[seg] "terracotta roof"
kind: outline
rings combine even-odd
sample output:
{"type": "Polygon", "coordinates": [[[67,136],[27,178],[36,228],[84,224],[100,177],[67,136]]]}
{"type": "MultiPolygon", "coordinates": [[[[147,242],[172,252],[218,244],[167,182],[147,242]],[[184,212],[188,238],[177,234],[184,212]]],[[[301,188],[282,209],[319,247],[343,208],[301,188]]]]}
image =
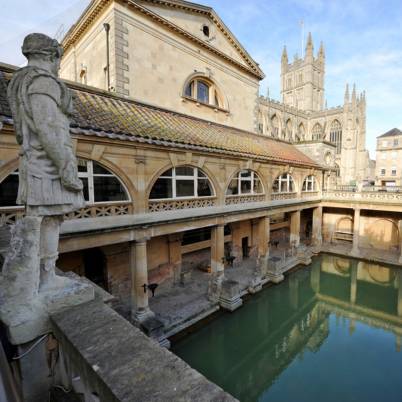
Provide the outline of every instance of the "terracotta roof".
{"type": "Polygon", "coordinates": [[[398,136],[402,135],[402,131],[396,128],[394,128],[383,134],[381,135],[376,138],[389,137],[398,136]]]}
{"type": "MultiPolygon", "coordinates": [[[[225,154],[262,161],[270,161],[294,165],[301,165],[318,168],[319,166],[303,153],[290,144],[260,135],[207,121],[141,103],[89,87],[68,83],[73,92],[75,110],[71,124],[71,133],[79,135],[106,137],[113,139],[150,143],[158,145],[225,154]]],[[[0,91],[0,116],[11,117],[10,111],[6,97],[5,89],[0,91]]],[[[5,88],[6,84],[11,78],[12,72],[4,66],[0,66],[0,88],[5,88]]]]}

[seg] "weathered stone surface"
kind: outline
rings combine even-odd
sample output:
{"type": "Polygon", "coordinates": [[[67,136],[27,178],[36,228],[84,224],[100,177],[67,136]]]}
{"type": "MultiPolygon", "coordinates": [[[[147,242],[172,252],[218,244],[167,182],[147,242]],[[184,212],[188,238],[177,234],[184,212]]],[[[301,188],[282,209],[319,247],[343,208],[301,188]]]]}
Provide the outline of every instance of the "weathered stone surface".
{"type": "Polygon", "coordinates": [[[221,307],[227,310],[232,311],[236,310],[238,308],[243,304],[242,300],[240,296],[240,287],[238,282],[236,281],[224,279],[221,285],[221,292],[219,300],[221,307]]]}
{"type": "Polygon", "coordinates": [[[210,382],[180,359],[164,348],[160,347],[156,342],[148,338],[136,328],[107,306],[97,301],[93,301],[51,316],[54,332],[61,345],[63,353],[74,367],[80,366],[79,371],[83,382],[91,387],[91,392],[95,392],[101,397],[101,401],[139,402],[148,401],[173,401],[178,402],[183,401],[212,402],[236,401],[235,399],[210,382]]]}

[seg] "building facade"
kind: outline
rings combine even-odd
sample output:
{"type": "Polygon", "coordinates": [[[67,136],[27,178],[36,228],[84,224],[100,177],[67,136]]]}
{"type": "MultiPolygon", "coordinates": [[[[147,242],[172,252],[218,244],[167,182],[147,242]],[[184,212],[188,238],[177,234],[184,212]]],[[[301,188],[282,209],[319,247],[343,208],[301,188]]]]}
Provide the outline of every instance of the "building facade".
{"type": "Polygon", "coordinates": [[[376,158],[376,185],[380,186],[393,187],[402,185],[402,166],[401,162],[402,154],[402,133],[399,129],[395,128],[386,133],[377,137],[376,158]]]}

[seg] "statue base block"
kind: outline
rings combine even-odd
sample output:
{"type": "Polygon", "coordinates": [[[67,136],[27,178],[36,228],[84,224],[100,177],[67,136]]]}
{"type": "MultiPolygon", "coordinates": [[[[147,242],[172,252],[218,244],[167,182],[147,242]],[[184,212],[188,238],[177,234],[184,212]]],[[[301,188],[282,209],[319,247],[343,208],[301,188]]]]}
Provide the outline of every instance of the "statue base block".
{"type": "Polygon", "coordinates": [[[78,305],[93,300],[95,296],[93,286],[83,281],[74,279],[62,278],[66,280],[63,287],[55,287],[39,292],[36,298],[32,300],[10,299],[0,305],[0,319],[6,326],[10,343],[17,345],[23,344],[31,341],[51,330],[50,325],[49,316],[66,308],[78,305]]]}

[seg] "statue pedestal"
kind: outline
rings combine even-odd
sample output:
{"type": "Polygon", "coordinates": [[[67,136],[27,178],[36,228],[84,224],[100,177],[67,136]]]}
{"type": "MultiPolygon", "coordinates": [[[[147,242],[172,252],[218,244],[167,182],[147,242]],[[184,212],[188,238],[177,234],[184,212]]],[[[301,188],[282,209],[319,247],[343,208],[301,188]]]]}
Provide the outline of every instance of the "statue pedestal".
{"type": "Polygon", "coordinates": [[[18,345],[29,342],[51,330],[50,325],[49,316],[66,308],[74,306],[90,301],[94,299],[94,288],[89,284],[84,281],[68,279],[68,281],[64,287],[60,288],[53,288],[47,291],[40,292],[36,298],[28,302],[23,300],[13,299],[8,300],[0,305],[0,320],[6,325],[9,340],[11,344],[18,345]]]}

